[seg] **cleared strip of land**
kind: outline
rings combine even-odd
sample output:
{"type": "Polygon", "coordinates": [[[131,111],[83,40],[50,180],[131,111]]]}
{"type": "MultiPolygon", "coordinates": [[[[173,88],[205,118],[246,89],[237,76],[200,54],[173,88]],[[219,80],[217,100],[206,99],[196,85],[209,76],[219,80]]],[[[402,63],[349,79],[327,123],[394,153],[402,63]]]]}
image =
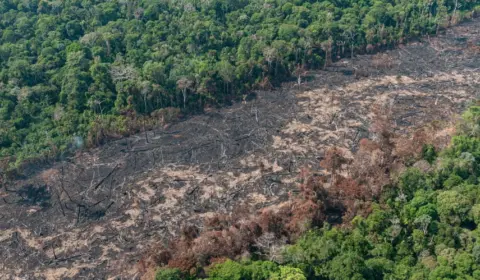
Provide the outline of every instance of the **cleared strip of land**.
{"type": "MultiPolygon", "coordinates": [[[[202,218],[220,212],[227,213],[244,204],[250,211],[279,204],[287,199],[289,191],[293,190],[299,171],[306,166],[321,173],[318,163],[327,147],[337,146],[353,152],[359,140],[369,136],[369,125],[373,119],[372,107],[387,104],[395,122],[397,130],[406,134],[414,128],[437,122],[439,127],[446,127],[466,105],[480,96],[480,23],[479,19],[448,30],[444,35],[409,44],[381,54],[360,56],[353,59],[339,61],[324,71],[310,73],[312,78],[301,85],[287,84],[281,89],[268,92],[257,92],[251,101],[201,115],[148,133],[148,144],[143,134],[117,141],[47,168],[32,167],[25,171],[25,179],[19,179],[0,195],[0,252],[1,256],[0,275],[7,280],[9,276],[30,276],[36,279],[86,278],[101,279],[118,275],[138,275],[137,261],[152,244],[165,241],[177,235],[181,224],[201,224],[202,218]]],[[[437,138],[448,137],[449,132],[439,129],[437,138]]]]}

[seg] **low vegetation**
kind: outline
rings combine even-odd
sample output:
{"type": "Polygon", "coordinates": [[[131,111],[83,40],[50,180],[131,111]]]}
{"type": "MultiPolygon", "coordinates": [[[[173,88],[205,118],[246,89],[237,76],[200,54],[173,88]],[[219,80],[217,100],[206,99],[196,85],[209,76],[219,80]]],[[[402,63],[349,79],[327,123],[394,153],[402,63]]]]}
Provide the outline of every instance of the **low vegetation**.
{"type": "Polygon", "coordinates": [[[4,0],[0,4],[0,157],[19,163],[31,158],[53,158],[62,152],[72,152],[79,148],[103,143],[106,139],[118,137],[144,130],[178,116],[178,108],[188,113],[201,110],[208,104],[225,104],[254,88],[267,88],[294,75],[300,83],[306,69],[323,67],[339,57],[374,51],[401,43],[410,38],[425,34],[433,34],[478,12],[478,1],[463,0],[407,1],[354,1],[260,0],[164,1],[157,0],[69,1],[4,0]]]}
{"type": "Polygon", "coordinates": [[[204,240],[204,247],[194,252],[184,247],[182,253],[190,252],[190,263],[178,262],[180,254],[176,252],[159,262],[169,265],[157,271],[157,279],[187,279],[204,278],[220,280],[235,279],[469,279],[478,279],[480,275],[480,250],[478,226],[480,222],[479,175],[480,140],[478,130],[480,123],[480,106],[473,106],[465,112],[449,147],[437,152],[425,133],[417,132],[415,137],[394,142],[389,131],[379,121],[376,141],[362,140],[360,151],[350,160],[344,159],[339,149],[331,149],[322,163],[330,172],[328,180],[306,175],[309,179],[301,184],[301,190],[292,200],[294,212],[288,213],[280,211],[270,217],[260,216],[248,222],[244,219],[235,224],[218,221],[214,222],[217,228],[197,237],[184,233],[182,241],[198,246],[204,240]],[[332,209],[342,209],[344,223],[332,226],[326,219],[332,209]],[[383,170],[375,175],[358,168],[355,164],[360,158],[363,163],[371,162],[372,170],[383,170]],[[347,163],[350,176],[345,177],[338,172],[347,163]],[[262,247],[269,234],[273,236],[267,246],[262,247]],[[410,146],[410,152],[406,153],[400,146],[410,146]],[[237,236],[228,235],[232,232],[243,232],[237,236]],[[365,159],[366,149],[370,155],[369,161],[365,159]],[[267,227],[262,221],[273,221],[267,227]],[[252,236],[252,243],[243,237],[252,236]],[[208,241],[214,240],[227,243],[213,243],[208,241]],[[395,168],[400,163],[405,167],[395,168]],[[388,174],[388,179],[381,174],[388,174]]]}
{"type": "Polygon", "coordinates": [[[242,0],[171,1],[161,0],[67,0],[63,1],[0,0],[0,179],[3,213],[6,219],[0,240],[7,275],[35,278],[83,278],[136,277],[174,279],[480,279],[480,245],[477,239],[480,216],[480,202],[478,198],[480,109],[478,103],[466,111],[448,148],[438,142],[434,126],[419,129],[410,137],[397,135],[396,124],[417,128],[430,120],[446,120],[458,105],[476,95],[479,44],[476,25],[463,25],[460,32],[441,34],[443,29],[476,16],[480,11],[479,0],[384,1],[242,0]],[[289,79],[302,85],[309,69],[323,69],[314,74],[321,88],[292,95],[261,91],[256,102],[246,103],[255,89],[270,89],[289,79]],[[166,125],[186,115],[242,98],[245,104],[172,125],[166,125]],[[63,159],[85,147],[92,147],[123,136],[123,140],[44,169],[44,161],[63,159]],[[398,46],[415,37],[441,33],[439,37],[415,48],[402,46],[397,56],[379,51],[398,46]],[[394,120],[384,106],[370,101],[384,97],[406,113],[394,120]],[[32,160],[42,160],[41,164],[24,165],[23,174],[6,172],[32,160]],[[370,83],[363,78],[382,72],[389,75],[370,83]],[[336,63],[338,59],[366,53],[372,54],[336,63]],[[360,82],[350,87],[340,84],[344,80],[360,82]],[[436,40],[448,36],[453,43],[436,40]],[[273,183],[262,191],[266,179],[273,183]]]}

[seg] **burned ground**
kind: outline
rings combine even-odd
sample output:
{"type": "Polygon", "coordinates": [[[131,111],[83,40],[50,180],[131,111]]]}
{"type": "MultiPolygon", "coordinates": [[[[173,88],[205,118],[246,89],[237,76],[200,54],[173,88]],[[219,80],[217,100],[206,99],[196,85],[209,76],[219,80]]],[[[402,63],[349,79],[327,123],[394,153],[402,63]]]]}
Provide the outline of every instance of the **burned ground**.
{"type": "MultiPolygon", "coordinates": [[[[369,128],[373,117],[372,108],[375,104],[387,104],[397,131],[406,134],[414,128],[435,122],[444,128],[473,100],[480,94],[480,23],[479,19],[448,30],[445,34],[374,55],[364,55],[339,61],[325,71],[311,72],[312,80],[300,86],[289,84],[276,91],[257,91],[255,100],[208,112],[148,133],[148,142],[143,134],[119,140],[40,170],[28,169],[24,177],[2,188],[0,210],[0,274],[2,279],[81,279],[134,278],[140,276],[137,264],[144,252],[157,243],[165,242],[178,235],[181,225],[192,224],[201,227],[202,219],[216,213],[229,213],[241,205],[251,211],[280,203],[288,198],[288,192],[295,189],[299,171],[305,167],[321,173],[319,163],[326,148],[337,146],[354,153],[360,139],[370,137],[369,128]]],[[[450,131],[438,129],[438,138],[448,138],[450,131]]]]}

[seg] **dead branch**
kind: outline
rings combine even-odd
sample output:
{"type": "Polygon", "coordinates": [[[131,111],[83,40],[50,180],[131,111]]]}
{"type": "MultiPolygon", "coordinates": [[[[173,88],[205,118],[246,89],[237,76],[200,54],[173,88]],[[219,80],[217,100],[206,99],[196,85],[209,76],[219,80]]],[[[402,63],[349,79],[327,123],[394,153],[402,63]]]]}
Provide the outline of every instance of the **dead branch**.
{"type": "Polygon", "coordinates": [[[110,177],[117,169],[119,165],[118,166],[118,162],[113,169],[101,180],[94,186],[95,191],[100,185],[102,185],[104,181],[110,177]]]}

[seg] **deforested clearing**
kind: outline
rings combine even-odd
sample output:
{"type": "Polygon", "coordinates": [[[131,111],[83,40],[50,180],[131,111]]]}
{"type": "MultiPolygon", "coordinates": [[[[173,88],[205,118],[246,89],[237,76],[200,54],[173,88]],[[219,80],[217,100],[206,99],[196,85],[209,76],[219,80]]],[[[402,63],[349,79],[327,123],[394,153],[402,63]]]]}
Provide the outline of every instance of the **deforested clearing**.
{"type": "Polygon", "coordinates": [[[374,108],[387,108],[395,123],[395,130],[406,135],[417,128],[435,125],[434,132],[439,145],[446,145],[452,132],[450,125],[471,101],[480,96],[480,55],[469,42],[480,43],[480,21],[476,19],[447,30],[445,34],[423,39],[375,54],[340,60],[323,70],[308,73],[310,77],[300,85],[288,83],[273,91],[256,91],[252,100],[197,115],[164,128],[148,131],[148,143],[143,133],[119,140],[79,154],[69,160],[46,166],[32,165],[24,170],[24,177],[15,179],[0,195],[3,201],[0,205],[0,246],[2,279],[17,277],[36,279],[105,279],[117,276],[132,279],[143,274],[138,263],[152,246],[178,237],[180,228],[189,225],[201,226],[204,218],[219,213],[227,215],[239,208],[251,213],[286,202],[300,173],[306,168],[312,172],[327,173],[319,164],[328,149],[333,146],[343,149],[347,158],[358,149],[359,140],[369,138],[371,125],[378,116],[374,108]],[[349,75],[340,69],[352,69],[369,75],[349,75]]]}

